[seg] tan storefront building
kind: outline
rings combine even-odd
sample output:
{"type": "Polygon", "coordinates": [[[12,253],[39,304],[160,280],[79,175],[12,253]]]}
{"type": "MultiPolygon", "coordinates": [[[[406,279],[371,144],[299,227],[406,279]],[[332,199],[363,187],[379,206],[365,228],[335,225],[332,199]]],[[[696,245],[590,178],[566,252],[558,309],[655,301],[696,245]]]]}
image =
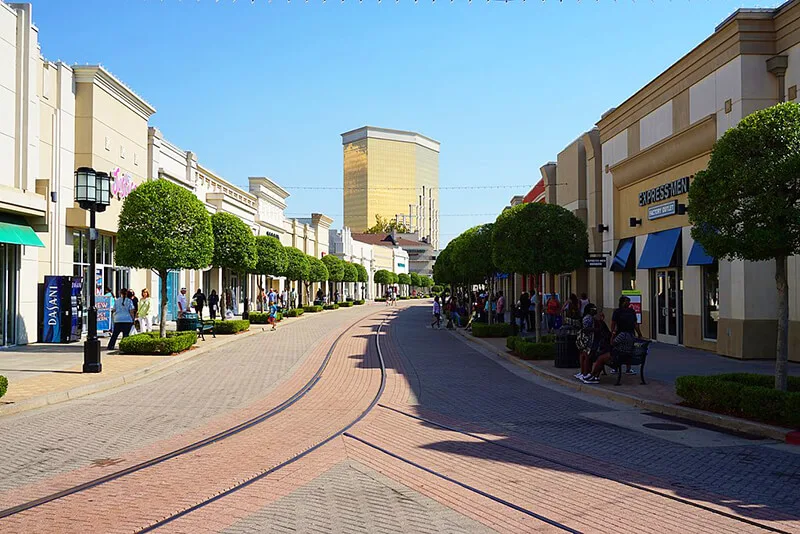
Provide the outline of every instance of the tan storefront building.
{"type": "MultiPolygon", "coordinates": [[[[699,244],[693,242],[687,217],[688,189],[694,174],[706,167],[715,141],[748,114],[786,99],[795,100],[800,69],[800,1],[793,1],[773,10],[739,10],[717,27],[715,33],[633,96],[604,115],[598,124],[602,146],[602,223],[610,228],[603,235],[603,248],[616,252],[611,269],[604,273],[605,308],[610,311],[623,290],[641,290],[642,333],[663,342],[710,350],[737,358],[774,358],[776,339],[776,294],[773,262],[724,261],[708,256],[699,244]]],[[[797,258],[790,258],[790,359],[800,360],[800,275],[797,258]]]]}

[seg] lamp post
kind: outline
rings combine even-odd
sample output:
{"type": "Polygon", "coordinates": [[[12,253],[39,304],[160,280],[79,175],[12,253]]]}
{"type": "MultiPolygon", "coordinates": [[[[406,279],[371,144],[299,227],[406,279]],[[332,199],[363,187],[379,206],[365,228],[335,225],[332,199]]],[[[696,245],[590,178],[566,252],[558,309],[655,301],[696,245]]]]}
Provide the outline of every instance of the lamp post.
{"type": "Polygon", "coordinates": [[[108,174],[103,172],[97,172],[93,169],[88,167],[80,167],[75,172],[75,200],[82,209],[89,211],[90,217],[88,254],[90,263],[88,282],[90,282],[89,295],[88,332],[84,347],[84,354],[83,373],[99,373],[102,369],[100,353],[100,341],[97,337],[97,311],[95,297],[94,279],[96,267],[96,243],[98,235],[96,228],[96,212],[103,212],[110,203],[110,178],[108,174]]]}

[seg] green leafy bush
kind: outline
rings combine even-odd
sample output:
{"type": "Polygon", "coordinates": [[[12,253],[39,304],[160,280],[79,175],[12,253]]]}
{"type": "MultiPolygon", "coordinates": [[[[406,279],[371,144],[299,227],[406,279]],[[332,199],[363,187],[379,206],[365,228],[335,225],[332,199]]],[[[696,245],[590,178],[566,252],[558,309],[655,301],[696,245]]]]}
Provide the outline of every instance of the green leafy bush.
{"type": "Polygon", "coordinates": [[[341,307],[351,307],[354,305],[354,301],[351,300],[351,301],[340,302],[339,305],[341,307]]]}
{"type": "Polygon", "coordinates": [[[522,341],[522,338],[518,336],[509,336],[506,340],[506,346],[510,351],[514,351],[515,349],[516,344],[518,341],[522,341]]]}
{"type": "Polygon", "coordinates": [[[788,377],[788,391],[781,391],[774,389],[774,376],[743,373],[733,373],[708,376],[681,376],[676,381],[676,393],[685,400],[686,405],[695,408],[793,428],[800,426],[800,377],[788,377]]]}
{"type": "MultiPolygon", "coordinates": [[[[269,312],[250,312],[248,319],[251,324],[268,324],[269,312]]],[[[276,323],[282,320],[283,315],[280,311],[276,315],[276,323]]]]}
{"type": "Polygon", "coordinates": [[[249,320],[216,320],[214,323],[214,330],[215,334],[236,334],[236,333],[249,330],[250,324],[251,324],[249,320]]]}
{"type": "Polygon", "coordinates": [[[435,285],[431,287],[431,292],[435,294],[440,294],[444,290],[443,286],[439,285],[435,285]]]}
{"type": "Polygon", "coordinates": [[[0,397],[3,397],[7,391],[8,387],[8,380],[5,376],[1,375],[0,376],[0,397]]]}
{"type": "Polygon", "coordinates": [[[315,313],[323,311],[323,306],[317,305],[311,305],[309,306],[304,306],[303,308],[304,312],[313,313],[315,313]]]}
{"type": "Polygon", "coordinates": [[[513,352],[522,359],[530,360],[551,359],[555,359],[555,336],[550,335],[546,336],[542,336],[542,341],[537,344],[534,340],[516,336],[510,336],[507,338],[506,345],[509,350],[513,352]]]}
{"type": "Polygon", "coordinates": [[[335,303],[331,304],[327,304],[323,306],[323,309],[326,310],[334,310],[339,309],[339,305],[335,303]]]}
{"type": "Polygon", "coordinates": [[[296,309],[291,309],[286,312],[285,316],[288,317],[297,317],[303,314],[305,309],[301,308],[294,308],[296,309]]]}
{"type": "Polygon", "coordinates": [[[399,296],[398,299],[401,300],[408,300],[411,298],[408,296],[399,296]]]}
{"type": "Polygon", "coordinates": [[[373,300],[376,302],[386,302],[387,299],[385,298],[380,297],[373,300]]]}
{"type": "Polygon", "coordinates": [[[188,349],[197,342],[197,333],[194,331],[184,331],[182,332],[167,332],[167,337],[161,338],[158,332],[143,333],[125,337],[120,343],[120,352],[126,354],[137,354],[142,355],[159,354],[164,355],[177,353],[188,349]]]}
{"type": "Polygon", "coordinates": [[[361,300],[354,301],[354,304],[357,305],[363,305],[365,304],[365,300],[361,299],[361,300]]]}
{"type": "Polygon", "coordinates": [[[517,333],[517,329],[516,325],[505,323],[496,323],[490,325],[486,323],[479,323],[473,322],[472,327],[472,335],[475,337],[507,337],[517,333]]]}

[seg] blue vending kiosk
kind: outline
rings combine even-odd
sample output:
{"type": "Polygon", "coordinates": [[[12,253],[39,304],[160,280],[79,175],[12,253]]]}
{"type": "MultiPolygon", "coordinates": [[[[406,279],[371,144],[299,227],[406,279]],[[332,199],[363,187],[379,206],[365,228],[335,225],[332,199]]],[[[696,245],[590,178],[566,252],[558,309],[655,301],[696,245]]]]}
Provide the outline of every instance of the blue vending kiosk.
{"type": "Polygon", "coordinates": [[[64,276],[45,276],[44,284],[39,284],[39,342],[46,343],[66,343],[80,340],[82,327],[82,277],[64,276]]]}

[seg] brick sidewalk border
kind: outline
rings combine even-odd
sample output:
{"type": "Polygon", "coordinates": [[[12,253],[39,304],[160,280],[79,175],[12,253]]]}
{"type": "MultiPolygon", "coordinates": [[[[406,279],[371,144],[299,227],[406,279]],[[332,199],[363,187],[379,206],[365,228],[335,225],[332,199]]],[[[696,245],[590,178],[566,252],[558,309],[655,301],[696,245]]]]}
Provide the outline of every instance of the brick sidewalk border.
{"type": "MultiPolygon", "coordinates": [[[[0,417],[12,415],[22,412],[60,403],[123,386],[166,370],[228,344],[256,334],[262,333],[262,330],[252,328],[265,325],[251,325],[251,330],[236,335],[222,336],[223,340],[206,347],[201,345],[169,358],[122,374],[109,379],[103,380],[69,389],[33,397],[10,404],[0,405],[0,417]]],[[[282,325],[283,329],[310,316],[303,314],[282,325]]]]}
{"type": "Polygon", "coordinates": [[[742,432],[783,442],[790,442],[788,438],[794,432],[790,429],[765,424],[677,405],[642,398],[637,396],[606,389],[599,388],[562,377],[556,374],[540,368],[497,348],[484,340],[469,335],[461,330],[451,334],[462,339],[466,343],[474,343],[509,362],[542,378],[574,390],[666,415],[683,418],[700,423],[738,432],[742,432]]]}

